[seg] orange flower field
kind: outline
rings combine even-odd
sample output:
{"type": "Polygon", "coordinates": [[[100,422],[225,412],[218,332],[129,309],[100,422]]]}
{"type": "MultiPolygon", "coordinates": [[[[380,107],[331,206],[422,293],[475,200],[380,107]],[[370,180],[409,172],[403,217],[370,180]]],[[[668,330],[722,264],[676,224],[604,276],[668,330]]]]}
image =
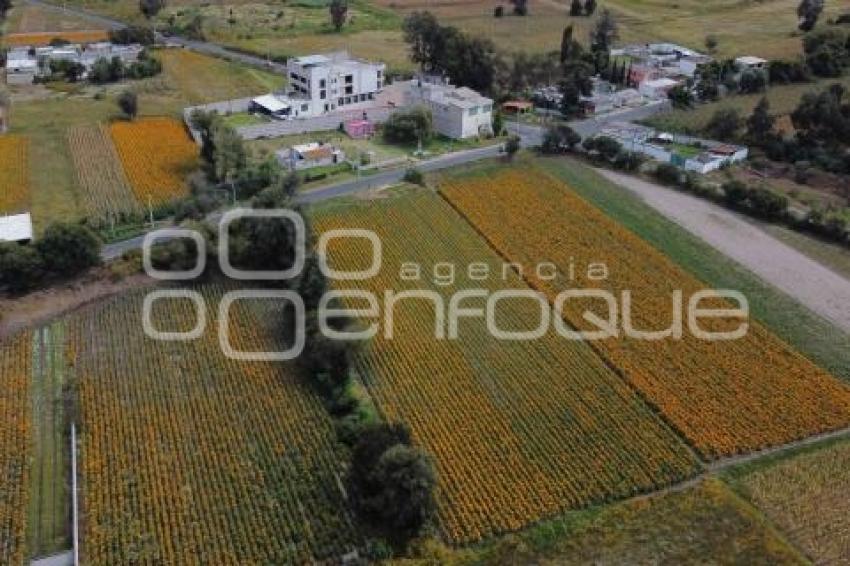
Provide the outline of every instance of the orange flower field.
{"type": "Polygon", "coordinates": [[[23,564],[25,556],[25,535],[31,427],[30,379],[31,359],[31,333],[25,332],[0,343],[0,472],[2,476],[0,483],[0,564],[23,564]]]}
{"type": "MultiPolygon", "coordinates": [[[[710,342],[695,338],[686,326],[682,340],[644,341],[624,337],[592,342],[602,357],[620,370],[630,384],[670,421],[704,457],[711,459],[760,449],[850,425],[850,389],[784,343],[752,319],[747,336],[735,341],[710,342]]],[[[508,169],[497,174],[444,182],[441,191],[501,255],[524,266],[529,283],[551,298],[567,288],[600,288],[612,291],[619,297],[622,290],[630,290],[634,298],[631,310],[635,329],[654,330],[670,327],[673,290],[682,290],[686,306],[688,298],[705,287],[648,244],[604,215],[556,180],[539,171],[508,169]],[[557,265],[559,276],[555,281],[538,277],[533,268],[543,261],[557,265]],[[608,265],[609,277],[603,281],[591,281],[586,267],[596,261],[608,265]]],[[[596,329],[582,317],[586,311],[600,311],[600,300],[568,301],[563,315],[576,329],[596,329]]],[[[734,322],[718,320],[712,330],[731,330],[734,322]]]]}
{"type": "MultiPolygon", "coordinates": [[[[210,318],[205,335],[192,342],[164,342],[147,339],[142,328],[142,292],[102,302],[68,319],[69,346],[79,386],[83,525],[81,529],[83,561],[89,564],[304,564],[336,558],[354,550],[360,544],[344,501],[334,428],[320,400],[285,365],[233,361],[224,357],[219,348],[215,314],[223,289],[215,287],[201,288],[210,318]]],[[[271,338],[278,318],[260,303],[234,303],[231,318],[233,347],[247,352],[278,347],[271,338]]],[[[190,330],[195,324],[194,308],[187,300],[165,300],[153,310],[156,328],[169,331],[190,330]]]]}
{"type": "Polygon", "coordinates": [[[182,123],[169,118],[145,118],[132,121],[116,121],[110,126],[112,137],[130,183],[136,196],[143,205],[147,207],[148,199],[155,205],[170,201],[187,193],[185,178],[197,165],[198,149],[186,131],[182,123]]]}
{"type": "Polygon", "coordinates": [[[53,39],[62,39],[71,43],[91,43],[105,41],[109,39],[108,33],[104,30],[93,30],[89,31],[69,31],[13,33],[5,35],[2,40],[5,45],[10,46],[48,46],[53,39]]]}
{"type": "MultiPolygon", "coordinates": [[[[416,442],[434,456],[439,477],[438,508],[443,536],[452,543],[470,542],[518,528],[561,511],[646,491],[693,476],[700,467],[693,453],[618,376],[610,371],[586,344],[564,340],[550,331],[541,340],[505,342],[490,336],[483,320],[463,321],[458,328],[459,340],[436,339],[434,303],[422,299],[402,301],[394,310],[394,338],[384,338],[385,323],[357,362],[359,371],[380,412],[389,420],[409,424],[416,442]]],[[[436,292],[446,300],[456,291],[474,288],[530,290],[512,271],[502,278],[502,262],[444,201],[429,191],[317,213],[314,221],[319,232],[340,228],[363,228],[377,232],[383,243],[383,266],[378,276],[363,282],[337,281],[337,288],[365,289],[384,297],[384,291],[423,289],[436,292]],[[442,286],[427,272],[420,281],[403,280],[399,274],[405,262],[417,262],[427,271],[442,261],[461,266],[455,282],[442,286]],[[470,263],[485,263],[494,275],[484,281],[470,281],[465,270],[470,263]]],[[[369,264],[370,246],[364,239],[335,240],[329,248],[330,264],[337,269],[360,270],[369,264]]],[[[535,311],[524,302],[504,301],[497,318],[503,330],[534,327],[535,311]]],[[[484,301],[470,298],[463,307],[480,307],[484,301]]]]}
{"type": "Polygon", "coordinates": [[[24,137],[12,135],[0,135],[0,212],[5,214],[21,212],[25,211],[29,199],[28,182],[29,173],[28,164],[28,140],[24,137]]]}

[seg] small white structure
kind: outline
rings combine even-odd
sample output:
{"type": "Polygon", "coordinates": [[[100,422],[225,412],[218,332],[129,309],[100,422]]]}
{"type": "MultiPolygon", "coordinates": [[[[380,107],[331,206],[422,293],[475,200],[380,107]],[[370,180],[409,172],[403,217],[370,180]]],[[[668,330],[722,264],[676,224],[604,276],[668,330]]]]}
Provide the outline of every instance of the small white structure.
{"type": "Polygon", "coordinates": [[[288,86],[286,96],[287,101],[291,106],[290,116],[295,117],[316,117],[338,109],[372,101],[385,85],[385,65],[352,58],[345,51],[327,54],[319,54],[292,58],[287,61],[288,86]]]}
{"type": "Polygon", "coordinates": [[[0,216],[0,242],[17,242],[26,243],[32,240],[33,234],[33,227],[30,213],[25,213],[8,216],[0,216]]]}
{"type": "Polygon", "coordinates": [[[280,97],[273,94],[268,94],[252,99],[250,110],[268,115],[274,118],[281,119],[288,117],[290,115],[291,105],[280,97]]]}
{"type": "Polygon", "coordinates": [[[275,153],[279,162],[285,167],[293,171],[298,170],[303,170],[323,166],[333,165],[343,163],[345,159],[345,153],[340,149],[328,144],[324,144],[317,142],[311,142],[311,143],[296,145],[290,148],[281,150],[275,153]]]}
{"type": "Polygon", "coordinates": [[[650,98],[657,99],[665,98],[671,90],[682,83],[678,81],[667,77],[649,80],[641,82],[638,89],[641,94],[650,98]]]}
{"type": "Polygon", "coordinates": [[[766,69],[768,62],[767,60],[753,56],[742,56],[735,59],[736,64],[740,70],[762,70],[766,69]]]}
{"type": "Polygon", "coordinates": [[[17,85],[32,84],[38,72],[38,61],[30,52],[29,48],[14,48],[7,53],[6,70],[6,82],[10,85],[17,85]]]}
{"type": "Polygon", "coordinates": [[[434,129],[440,134],[453,139],[461,139],[492,135],[492,120],[493,100],[483,96],[468,87],[456,87],[441,79],[423,77],[409,81],[405,96],[405,106],[423,105],[431,110],[434,129]]]}

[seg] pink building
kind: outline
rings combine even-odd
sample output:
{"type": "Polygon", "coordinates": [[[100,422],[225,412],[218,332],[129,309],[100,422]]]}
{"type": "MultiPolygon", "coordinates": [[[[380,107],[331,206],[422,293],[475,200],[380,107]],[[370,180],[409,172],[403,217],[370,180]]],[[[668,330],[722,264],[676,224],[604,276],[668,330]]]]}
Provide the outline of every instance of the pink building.
{"type": "Polygon", "coordinates": [[[347,134],[354,139],[362,139],[370,137],[374,135],[375,127],[373,123],[367,120],[353,120],[346,123],[344,127],[347,134]]]}

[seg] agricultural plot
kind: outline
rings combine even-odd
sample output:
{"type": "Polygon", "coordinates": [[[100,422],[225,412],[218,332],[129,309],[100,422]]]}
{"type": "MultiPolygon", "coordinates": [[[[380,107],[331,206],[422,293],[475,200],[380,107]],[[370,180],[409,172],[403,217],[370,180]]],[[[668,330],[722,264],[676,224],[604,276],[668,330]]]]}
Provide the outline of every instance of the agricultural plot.
{"type": "MultiPolygon", "coordinates": [[[[91,564],[145,563],[274,564],[333,563],[360,543],[346,506],[333,427],[321,401],[285,365],[232,361],[221,354],[214,316],[224,289],[209,286],[196,289],[203,294],[210,316],[205,334],[194,342],[153,341],[145,336],[142,325],[142,294],[128,295],[96,305],[68,319],[69,346],[79,390],[82,481],[81,503],[85,519],[82,526],[82,559],[91,564]]],[[[280,313],[251,303],[236,302],[230,318],[233,347],[242,351],[276,351],[282,349],[274,337],[280,313]]],[[[196,323],[192,303],[173,299],[158,303],[153,310],[154,327],[163,331],[189,331],[196,323]]]]}
{"type": "MultiPolygon", "coordinates": [[[[490,334],[483,319],[460,322],[457,339],[437,337],[438,308],[429,300],[403,299],[392,310],[392,339],[385,338],[389,325],[382,315],[381,330],[356,362],[367,389],[386,418],[410,425],[415,441],[434,456],[439,476],[438,506],[443,538],[454,543],[471,542],[523,526],[564,510],[627,496],[682,480],[696,473],[697,459],[676,436],[585,344],[564,340],[549,331],[538,340],[524,342],[499,340],[490,334]]],[[[508,290],[530,290],[510,269],[503,271],[502,262],[447,204],[432,193],[416,191],[384,200],[319,210],[313,219],[319,232],[340,228],[359,228],[375,231],[383,245],[381,273],[367,281],[337,282],[338,288],[365,290],[383,298],[385,293],[421,290],[438,294],[447,305],[458,290],[482,289],[489,293],[508,290]],[[436,281],[431,270],[441,261],[459,265],[454,281],[436,281]],[[471,280],[465,268],[471,264],[485,264],[491,275],[484,280],[471,280]],[[401,275],[403,266],[411,261],[423,267],[422,278],[410,279],[401,275]]],[[[330,263],[335,269],[356,270],[369,263],[370,247],[364,239],[333,240],[329,248],[330,263]]],[[[526,301],[502,301],[496,318],[501,329],[535,328],[535,309],[526,301]]],[[[464,299],[462,308],[484,308],[485,298],[464,299]]]]}
{"type": "Polygon", "coordinates": [[[850,490],[850,441],[845,440],[812,449],[807,449],[796,455],[773,462],[760,463],[732,472],[732,483],[757,507],[766,514],[781,531],[817,564],[842,564],[850,562],[850,499],[847,495],[850,490]]]}
{"type": "Polygon", "coordinates": [[[108,130],[104,125],[75,126],[68,131],[68,141],[73,159],[85,211],[89,217],[99,219],[112,218],[117,219],[124,215],[138,213],[143,210],[130,187],[108,130]]]}
{"type": "MultiPolygon", "coordinates": [[[[675,311],[687,316],[673,306],[673,292],[681,290],[684,302],[706,287],[639,238],[604,215],[554,179],[538,171],[510,169],[488,176],[447,180],[441,189],[446,198],[481,232],[501,255],[523,266],[529,284],[552,299],[568,288],[609,290],[621,307],[619,337],[594,340],[593,347],[675,426],[704,457],[712,459],[776,445],[850,424],[850,389],[792,349],[753,320],[745,337],[732,341],[708,341],[696,338],[685,325],[681,339],[641,340],[623,335],[626,306],[621,292],[630,291],[633,300],[629,308],[633,328],[652,331],[671,328],[675,311]],[[557,267],[556,277],[541,277],[534,267],[549,261],[557,267]],[[607,266],[607,276],[601,281],[587,269],[594,263],[607,266]]],[[[583,316],[588,311],[608,321],[611,317],[598,298],[568,300],[562,314],[573,327],[588,331],[600,329],[583,316]]],[[[731,331],[739,325],[732,321],[719,319],[702,325],[712,331],[731,331]]],[[[717,308],[730,305],[713,300],[702,306],[717,308]]]]}
{"type": "Polygon", "coordinates": [[[28,180],[28,140],[22,136],[0,135],[0,213],[10,213],[23,212],[26,208],[29,199],[28,180]]]}
{"type": "Polygon", "coordinates": [[[51,41],[58,39],[73,43],[92,43],[108,40],[108,33],[103,30],[98,30],[76,31],[71,30],[67,31],[34,32],[28,33],[14,33],[3,36],[2,42],[7,46],[11,47],[16,46],[44,46],[49,45],[51,41]]]}
{"type": "Polygon", "coordinates": [[[166,203],[186,194],[185,178],[197,165],[198,150],[181,123],[170,118],[145,118],[129,122],[113,122],[110,127],[111,134],[124,168],[125,173],[138,200],[142,203],[150,202],[154,205],[166,203]]]}
{"type": "Polygon", "coordinates": [[[25,561],[25,533],[28,481],[28,462],[30,454],[31,409],[30,395],[31,339],[30,333],[23,332],[0,344],[0,564],[19,564],[25,561]]]}

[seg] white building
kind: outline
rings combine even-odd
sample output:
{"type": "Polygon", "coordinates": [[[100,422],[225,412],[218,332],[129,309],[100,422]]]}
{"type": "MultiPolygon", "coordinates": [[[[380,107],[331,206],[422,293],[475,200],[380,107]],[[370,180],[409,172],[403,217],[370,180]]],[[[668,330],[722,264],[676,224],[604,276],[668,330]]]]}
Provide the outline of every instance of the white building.
{"type": "Polygon", "coordinates": [[[25,243],[31,241],[33,236],[33,227],[31,217],[29,213],[8,216],[0,216],[0,242],[20,242],[25,243]]]}
{"type": "Polygon", "coordinates": [[[679,81],[666,77],[664,78],[646,80],[640,83],[638,89],[641,94],[647,97],[657,99],[665,98],[671,90],[682,83],[679,81]]]}
{"type": "Polygon", "coordinates": [[[735,58],[735,62],[739,70],[765,70],[767,66],[768,62],[767,60],[753,56],[743,56],[735,58]]]}
{"type": "Polygon", "coordinates": [[[455,87],[442,80],[437,79],[419,78],[410,82],[405,93],[405,106],[423,105],[431,109],[434,129],[439,133],[449,138],[458,139],[492,135],[492,120],[493,100],[483,96],[468,87],[455,87]]]}
{"type": "Polygon", "coordinates": [[[6,68],[6,78],[7,84],[12,85],[32,84],[38,72],[38,61],[30,52],[29,48],[14,48],[9,51],[7,55],[6,68]]]}
{"type": "Polygon", "coordinates": [[[385,85],[385,64],[353,59],[345,52],[323,55],[314,55],[292,58],[287,61],[287,77],[289,82],[286,96],[280,98],[291,107],[289,115],[293,117],[313,117],[337,110],[343,110],[355,105],[372,101],[385,85]]]}

